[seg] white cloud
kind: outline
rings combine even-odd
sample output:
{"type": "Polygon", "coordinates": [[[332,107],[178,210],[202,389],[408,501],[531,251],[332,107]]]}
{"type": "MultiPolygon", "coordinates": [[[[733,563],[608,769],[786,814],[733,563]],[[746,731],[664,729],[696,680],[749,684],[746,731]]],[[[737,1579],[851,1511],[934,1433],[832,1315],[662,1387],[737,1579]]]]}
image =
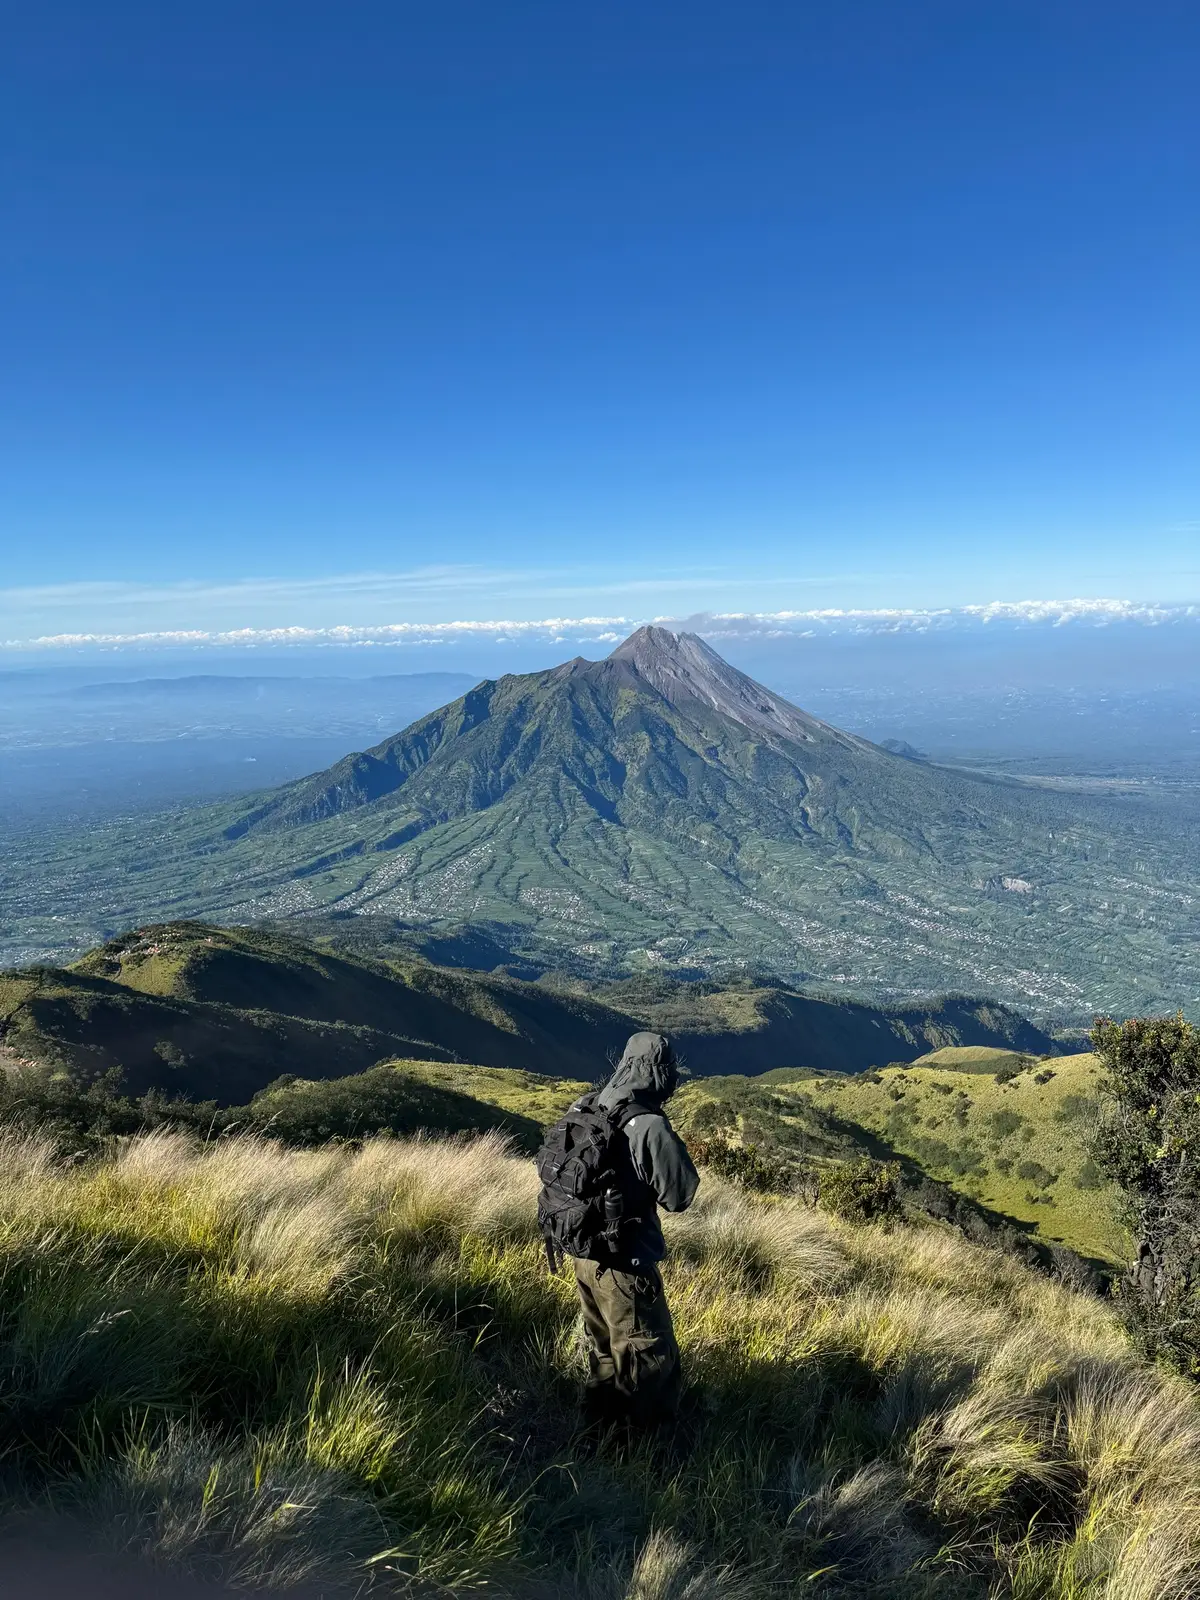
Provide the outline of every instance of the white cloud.
{"type": "Polygon", "coordinates": [[[714,640],[1011,628],[1142,626],[1155,627],[1200,623],[1200,604],[1162,605],[1103,598],[1079,598],[1068,600],[997,601],[954,608],[827,608],[765,612],[710,612],[685,618],[611,615],[556,616],[536,619],[461,619],[445,621],[403,620],[329,626],[295,624],[258,627],[56,631],[0,640],[0,648],[12,652],[185,649],[379,648],[443,644],[472,640],[491,643],[526,641],[551,644],[609,646],[646,621],[688,628],[714,640]]]}
{"type": "Polygon", "coordinates": [[[770,631],[800,633],[927,631],[1008,625],[1015,627],[1077,624],[1096,626],[1129,623],[1151,626],[1200,621],[1200,604],[1156,604],[1104,598],[1077,598],[1068,600],[993,601],[989,603],[940,608],[828,608],[760,613],[727,613],[692,619],[698,631],[761,635],[770,631]]]}

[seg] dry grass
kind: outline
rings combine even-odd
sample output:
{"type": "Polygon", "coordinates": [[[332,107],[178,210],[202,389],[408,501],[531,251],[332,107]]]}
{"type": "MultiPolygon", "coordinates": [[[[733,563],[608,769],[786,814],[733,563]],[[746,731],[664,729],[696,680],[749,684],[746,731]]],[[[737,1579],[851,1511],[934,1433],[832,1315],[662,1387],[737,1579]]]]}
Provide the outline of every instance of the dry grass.
{"type": "Polygon", "coordinates": [[[547,1276],[534,1228],[532,1167],[491,1136],[472,1142],[376,1139],[361,1148],[295,1153],[252,1139],[199,1147],[174,1134],[151,1134],[92,1164],[69,1165],[48,1143],[7,1137],[0,1145],[0,1411],[9,1439],[11,1492],[78,1516],[119,1549],[245,1587],[312,1581],[418,1594],[570,1595],[580,1600],[709,1600],[763,1595],[1188,1600],[1200,1584],[1200,1411],[1194,1391],[1139,1361],[1107,1308],[946,1231],[856,1228],[787,1201],[750,1198],[708,1179],[692,1212],[671,1220],[668,1283],[693,1386],[685,1449],[645,1445],[580,1457],[572,1438],[572,1400],[582,1362],[570,1284],[547,1276]]]}

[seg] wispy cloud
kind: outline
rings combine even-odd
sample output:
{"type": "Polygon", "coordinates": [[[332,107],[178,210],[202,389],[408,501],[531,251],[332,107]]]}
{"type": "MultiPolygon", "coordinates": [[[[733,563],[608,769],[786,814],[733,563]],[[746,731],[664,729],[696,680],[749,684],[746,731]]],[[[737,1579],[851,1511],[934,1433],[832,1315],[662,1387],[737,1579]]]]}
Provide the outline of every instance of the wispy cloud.
{"type": "Polygon", "coordinates": [[[827,608],[766,613],[730,613],[695,619],[697,631],[757,634],[775,631],[865,632],[874,634],[901,631],[927,631],[995,626],[1063,626],[1072,624],[1098,626],[1128,623],[1153,626],[1200,621],[1200,604],[1157,604],[1105,598],[1077,598],[1066,600],[997,601],[946,608],[827,608]]]}
{"type": "MultiPolygon", "coordinates": [[[[520,570],[461,565],[432,565],[408,571],[353,573],[316,578],[263,578],[224,582],[137,583],[91,582],[0,589],[0,638],[20,646],[40,638],[76,637],[115,642],[135,638],[150,644],[158,634],[168,643],[228,636],[251,641],[255,635],[338,637],[350,629],[368,639],[388,624],[448,625],[446,618],[510,617],[523,624],[566,615],[573,623],[591,615],[697,609],[734,596],[756,599],[746,579],[704,567],[663,571],[648,567],[630,576],[582,566],[520,570]]],[[[784,584],[786,595],[820,592],[820,583],[784,584]]]]}
{"type": "Polygon", "coordinates": [[[77,630],[14,637],[0,641],[0,648],[10,651],[49,651],[191,649],[377,648],[447,644],[471,640],[496,644],[522,641],[574,645],[609,645],[645,622],[688,628],[716,640],[962,630],[1125,626],[1158,627],[1200,624],[1200,604],[1153,604],[1106,598],[1077,598],[1068,600],[995,601],[952,608],[792,609],[769,612],[705,612],[682,617],[640,615],[635,613],[502,619],[408,620],[328,626],[290,625],[230,628],[156,628],[126,631],[77,630]]]}

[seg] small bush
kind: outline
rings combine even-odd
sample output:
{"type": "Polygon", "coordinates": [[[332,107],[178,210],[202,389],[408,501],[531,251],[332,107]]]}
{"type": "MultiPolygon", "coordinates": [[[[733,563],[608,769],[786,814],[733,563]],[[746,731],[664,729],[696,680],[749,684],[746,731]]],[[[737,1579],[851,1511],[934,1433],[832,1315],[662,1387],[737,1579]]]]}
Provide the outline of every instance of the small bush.
{"type": "Polygon", "coordinates": [[[1098,1294],[1102,1287],[1102,1281],[1095,1268],[1076,1253],[1065,1246],[1055,1245],[1051,1247],[1051,1269],[1053,1276],[1067,1287],[1077,1293],[1098,1294]]]}
{"type": "Polygon", "coordinates": [[[1040,1163],[1032,1160],[1024,1160],[1017,1164],[1016,1173],[1019,1178],[1037,1184],[1040,1189],[1047,1189],[1058,1181],[1058,1175],[1040,1163]]]}
{"type": "Polygon", "coordinates": [[[836,1164],[821,1173],[818,1192],[819,1202],[827,1210],[848,1220],[859,1222],[892,1219],[900,1214],[900,1165],[895,1162],[881,1162],[868,1156],[856,1161],[836,1164]]]}
{"type": "Polygon", "coordinates": [[[1012,1081],[1034,1064],[1032,1057],[1022,1055],[1002,1064],[994,1073],[994,1081],[998,1084],[1005,1084],[1012,1081]]]}
{"type": "Polygon", "coordinates": [[[1021,1115],[1009,1110],[992,1113],[989,1119],[990,1129],[993,1136],[998,1139],[1003,1139],[1010,1136],[1018,1130],[1024,1120],[1021,1115]]]}
{"type": "Polygon", "coordinates": [[[719,1176],[755,1192],[782,1192],[791,1187],[790,1176],[779,1162],[766,1159],[755,1145],[732,1145],[720,1138],[692,1140],[690,1149],[693,1159],[719,1176]]]}
{"type": "Polygon", "coordinates": [[[1099,1110],[1099,1101],[1094,1097],[1072,1093],[1064,1096],[1054,1114],[1056,1121],[1067,1123],[1081,1121],[1097,1114],[1099,1110]]]}
{"type": "Polygon", "coordinates": [[[699,1135],[711,1134],[720,1129],[737,1127],[737,1115],[732,1105],[723,1100],[710,1100],[703,1103],[692,1112],[689,1124],[689,1129],[699,1135]]]}

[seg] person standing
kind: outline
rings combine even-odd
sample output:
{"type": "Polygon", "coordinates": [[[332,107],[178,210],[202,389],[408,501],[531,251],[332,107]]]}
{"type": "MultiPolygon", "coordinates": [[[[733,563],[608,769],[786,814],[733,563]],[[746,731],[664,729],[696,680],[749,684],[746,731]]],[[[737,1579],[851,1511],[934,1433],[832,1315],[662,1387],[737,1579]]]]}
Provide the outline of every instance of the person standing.
{"type": "Polygon", "coordinates": [[[673,1419],[678,1409],[682,1377],[678,1347],[659,1269],[666,1247],[657,1209],[681,1213],[693,1202],[700,1179],[685,1145],[673,1129],[663,1107],[678,1085],[678,1066],[668,1038],[653,1032],[633,1034],[605,1088],[576,1102],[548,1136],[537,1161],[543,1186],[538,1212],[552,1268],[562,1254],[571,1259],[589,1346],[589,1370],[584,1399],[584,1420],[592,1425],[623,1420],[649,1428],[673,1419]]]}

